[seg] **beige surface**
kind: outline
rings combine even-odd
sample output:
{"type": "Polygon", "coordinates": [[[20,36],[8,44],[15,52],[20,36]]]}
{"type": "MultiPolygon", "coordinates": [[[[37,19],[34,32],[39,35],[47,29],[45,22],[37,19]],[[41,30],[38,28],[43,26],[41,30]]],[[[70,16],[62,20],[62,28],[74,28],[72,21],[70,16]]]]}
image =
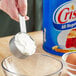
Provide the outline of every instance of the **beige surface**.
{"type": "MultiPolygon", "coordinates": [[[[0,38],[0,64],[3,59],[4,58],[11,55],[9,47],[9,40],[10,40],[12,36],[10,36],[6,37],[0,38]]],[[[33,32],[29,33],[36,42],[37,47],[37,51],[35,52],[45,53],[46,55],[46,53],[42,48],[43,39],[43,35],[42,31],[37,31],[39,32],[33,32]]],[[[0,76],[4,76],[3,73],[1,66],[0,67],[0,76]]],[[[48,55],[51,55],[59,59],[61,59],[61,57],[50,54],[48,55]]],[[[47,54],[48,54],[48,53],[47,52],[47,54]]]]}

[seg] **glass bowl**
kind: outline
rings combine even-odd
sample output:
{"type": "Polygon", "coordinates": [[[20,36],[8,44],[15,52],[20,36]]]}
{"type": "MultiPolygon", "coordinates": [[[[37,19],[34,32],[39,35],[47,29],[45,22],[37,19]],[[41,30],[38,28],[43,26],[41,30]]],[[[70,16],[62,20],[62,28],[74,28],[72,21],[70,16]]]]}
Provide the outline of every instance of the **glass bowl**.
{"type": "Polygon", "coordinates": [[[62,57],[62,61],[64,65],[64,70],[66,73],[67,74],[71,76],[76,76],[76,65],[71,64],[67,62],[66,61],[66,60],[68,56],[69,55],[73,53],[76,53],[76,52],[67,52],[69,53],[65,53],[62,57]]]}
{"type": "Polygon", "coordinates": [[[63,65],[61,61],[57,59],[56,59],[53,57],[52,57],[49,55],[39,53],[35,53],[37,54],[34,54],[24,59],[19,59],[13,56],[10,56],[6,58],[2,61],[2,67],[5,74],[5,76],[60,76],[61,70],[62,72],[63,65]]]}

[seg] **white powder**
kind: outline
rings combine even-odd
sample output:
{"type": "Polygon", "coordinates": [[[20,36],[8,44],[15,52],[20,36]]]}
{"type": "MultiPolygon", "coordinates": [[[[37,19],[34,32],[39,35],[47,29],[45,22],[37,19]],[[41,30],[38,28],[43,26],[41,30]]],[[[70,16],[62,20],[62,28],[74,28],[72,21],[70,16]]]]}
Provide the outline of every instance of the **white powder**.
{"type": "Polygon", "coordinates": [[[22,54],[26,55],[30,55],[34,54],[36,50],[36,46],[34,41],[25,33],[19,33],[15,35],[15,42],[16,46],[22,54]]]}

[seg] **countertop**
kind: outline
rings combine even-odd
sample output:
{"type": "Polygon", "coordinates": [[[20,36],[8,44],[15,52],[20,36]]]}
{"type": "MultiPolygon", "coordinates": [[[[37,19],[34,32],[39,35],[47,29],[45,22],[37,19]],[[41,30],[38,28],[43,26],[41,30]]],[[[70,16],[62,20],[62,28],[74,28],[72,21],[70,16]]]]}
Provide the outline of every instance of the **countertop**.
{"type": "MultiPolygon", "coordinates": [[[[9,43],[10,39],[14,36],[9,36],[5,37],[1,37],[0,40],[0,64],[4,58],[8,56],[12,55],[9,48],[9,43]]],[[[37,48],[36,52],[41,53],[48,54],[57,58],[57,59],[61,59],[61,57],[59,56],[57,56],[50,54],[46,52],[42,49],[43,41],[43,32],[41,31],[35,31],[37,32],[32,32],[28,33],[36,42],[37,48]]],[[[1,65],[0,68],[0,76],[4,76],[3,73],[1,65]]]]}

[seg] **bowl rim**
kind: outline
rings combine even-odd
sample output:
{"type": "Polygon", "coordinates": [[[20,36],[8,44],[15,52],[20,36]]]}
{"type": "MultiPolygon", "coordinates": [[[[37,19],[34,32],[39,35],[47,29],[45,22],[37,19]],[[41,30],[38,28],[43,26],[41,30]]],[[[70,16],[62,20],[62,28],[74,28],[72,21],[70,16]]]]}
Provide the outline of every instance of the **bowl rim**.
{"type": "MultiPolygon", "coordinates": [[[[43,76],[48,76],[56,74],[61,72],[63,68],[63,64],[62,61],[61,61],[58,59],[57,59],[54,57],[50,55],[41,53],[34,53],[37,54],[45,56],[52,58],[57,61],[60,62],[61,66],[58,71],[55,72],[51,74],[45,75],[43,76]]],[[[4,66],[4,61],[9,58],[14,56],[9,56],[5,58],[4,58],[1,63],[1,65],[3,69],[3,70],[15,75],[23,76],[27,76],[29,75],[25,75],[18,73],[13,72],[8,69],[4,66]]]]}
{"type": "Polygon", "coordinates": [[[76,53],[76,51],[72,51],[74,52],[68,52],[64,54],[63,54],[62,58],[62,62],[68,65],[75,66],[76,66],[76,65],[66,62],[65,59],[66,55],[73,54],[71,53],[76,53]]]}

